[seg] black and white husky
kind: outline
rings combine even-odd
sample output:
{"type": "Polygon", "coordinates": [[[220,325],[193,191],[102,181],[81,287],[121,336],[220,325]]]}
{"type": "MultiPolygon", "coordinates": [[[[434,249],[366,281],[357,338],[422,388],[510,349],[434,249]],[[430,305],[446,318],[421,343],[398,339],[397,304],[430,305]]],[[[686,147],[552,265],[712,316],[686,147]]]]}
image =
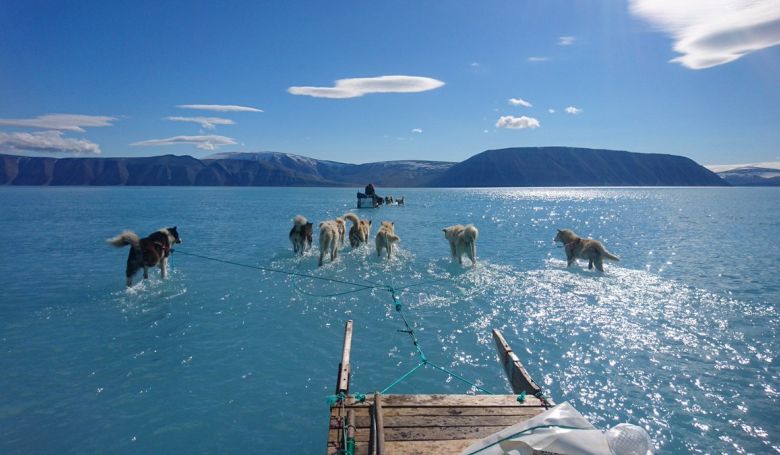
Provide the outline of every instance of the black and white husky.
{"type": "Polygon", "coordinates": [[[126,284],[129,288],[132,284],[132,278],[142,267],[144,272],[143,277],[147,280],[149,267],[160,266],[162,279],[167,277],[167,261],[170,254],[172,245],[182,243],[175,226],[161,229],[144,238],[140,238],[134,232],[126,230],[116,237],[106,240],[110,244],[117,247],[131,245],[127,261],[126,272],[126,284]]]}
{"type": "Polygon", "coordinates": [[[311,247],[312,241],[313,226],[311,222],[308,222],[306,218],[301,215],[297,215],[293,220],[294,225],[293,226],[289,233],[289,238],[293,246],[294,252],[297,255],[303,255],[305,251],[311,247]]]}

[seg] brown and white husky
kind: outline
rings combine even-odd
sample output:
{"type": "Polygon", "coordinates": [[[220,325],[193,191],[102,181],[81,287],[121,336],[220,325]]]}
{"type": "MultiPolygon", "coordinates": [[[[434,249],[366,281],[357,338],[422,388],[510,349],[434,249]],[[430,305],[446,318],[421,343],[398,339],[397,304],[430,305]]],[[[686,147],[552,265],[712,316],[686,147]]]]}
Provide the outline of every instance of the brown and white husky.
{"type": "Polygon", "coordinates": [[[619,257],[616,256],[607,251],[605,247],[599,241],[591,239],[584,239],[580,237],[570,229],[558,229],[554,241],[563,243],[565,249],[567,260],[567,267],[573,264],[577,258],[589,260],[588,268],[592,269],[595,264],[597,270],[603,272],[603,260],[608,260],[619,261],[619,257]]]}
{"type": "Polygon", "coordinates": [[[172,245],[182,243],[175,226],[161,229],[144,238],[140,238],[134,232],[126,230],[116,237],[107,240],[108,243],[116,247],[131,246],[127,260],[126,273],[126,286],[131,286],[133,277],[139,269],[143,268],[143,278],[148,279],[148,267],[160,266],[162,279],[167,277],[167,261],[170,254],[172,245]]]}
{"type": "Polygon", "coordinates": [[[345,224],[343,218],[337,218],[334,220],[330,220],[319,223],[320,231],[319,239],[320,249],[320,255],[318,265],[322,267],[325,254],[329,254],[331,261],[335,260],[338,255],[338,250],[344,242],[343,238],[345,231],[345,224]]]}
{"type": "Polygon", "coordinates": [[[394,232],[394,223],[389,221],[383,221],[380,226],[378,233],[375,239],[376,245],[377,255],[381,257],[382,249],[386,249],[388,259],[391,257],[393,249],[394,243],[400,241],[400,239],[394,232]]]}
{"type": "Polygon", "coordinates": [[[350,245],[353,247],[357,247],[368,242],[369,237],[372,224],[372,220],[359,219],[359,217],[352,213],[348,213],[342,216],[345,220],[349,220],[352,224],[349,231],[349,235],[350,245]]]}

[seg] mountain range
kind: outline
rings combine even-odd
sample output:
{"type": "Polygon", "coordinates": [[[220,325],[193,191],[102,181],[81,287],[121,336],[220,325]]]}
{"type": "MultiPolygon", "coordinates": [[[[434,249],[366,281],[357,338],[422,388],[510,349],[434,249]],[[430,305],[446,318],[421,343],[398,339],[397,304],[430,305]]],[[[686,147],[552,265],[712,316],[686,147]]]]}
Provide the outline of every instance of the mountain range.
{"type": "Polygon", "coordinates": [[[218,186],[356,186],[361,187],[370,182],[380,187],[495,187],[518,186],[720,186],[729,184],[709,170],[685,157],[661,154],[645,154],[622,151],[563,147],[525,147],[484,151],[460,163],[416,160],[390,161],[359,164],[342,163],[277,152],[239,153],[220,153],[203,159],[172,155],[132,158],[61,158],[0,155],[0,185],[103,185],[218,186]]]}
{"type": "Polygon", "coordinates": [[[780,162],[766,162],[762,163],[727,165],[708,165],[707,168],[716,173],[722,178],[732,185],[739,186],[780,186],[780,162]]]}

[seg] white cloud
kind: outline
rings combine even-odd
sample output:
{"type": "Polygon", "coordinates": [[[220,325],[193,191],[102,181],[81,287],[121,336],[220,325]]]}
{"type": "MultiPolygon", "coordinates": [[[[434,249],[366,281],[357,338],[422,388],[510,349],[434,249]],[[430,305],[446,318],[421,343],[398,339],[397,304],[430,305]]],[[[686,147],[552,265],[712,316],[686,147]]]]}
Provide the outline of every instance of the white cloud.
{"type": "Polygon", "coordinates": [[[214,117],[182,117],[175,116],[171,117],[166,117],[166,120],[184,122],[190,122],[199,124],[203,128],[211,130],[215,129],[215,125],[232,125],[236,123],[233,120],[229,119],[214,117]]]}
{"type": "Polygon", "coordinates": [[[479,67],[480,65],[481,64],[477,62],[473,62],[469,65],[472,67],[479,67]]]}
{"type": "Polygon", "coordinates": [[[531,103],[521,98],[511,98],[508,100],[511,105],[516,106],[532,107],[531,103]]]}
{"type": "Polygon", "coordinates": [[[184,109],[203,110],[221,112],[265,112],[262,110],[257,108],[244,106],[234,105],[227,105],[205,104],[185,104],[183,105],[179,105],[176,107],[184,109]]]}
{"type": "Polygon", "coordinates": [[[552,108],[549,108],[548,111],[548,113],[553,114],[557,111],[556,110],[552,108]]]}
{"type": "Polygon", "coordinates": [[[569,46],[574,44],[576,40],[576,37],[572,36],[560,36],[559,38],[558,45],[563,46],[569,46]]]}
{"type": "Polygon", "coordinates": [[[572,115],[576,115],[580,114],[583,110],[579,108],[577,108],[573,106],[569,106],[564,109],[564,111],[567,113],[572,115]]]}
{"type": "Polygon", "coordinates": [[[73,114],[46,114],[34,118],[26,119],[0,119],[0,125],[18,126],[54,130],[60,130],[78,132],[85,132],[84,127],[97,127],[112,126],[112,121],[117,120],[113,117],[105,116],[97,116],[73,114]]]}
{"type": "Polygon", "coordinates": [[[45,152],[52,153],[77,153],[100,154],[101,152],[99,145],[93,142],[83,139],[79,139],[65,138],[62,131],[43,131],[34,133],[24,132],[0,133],[0,148],[11,152],[20,151],[45,152]]]}
{"type": "Polygon", "coordinates": [[[163,139],[155,139],[137,142],[129,144],[133,146],[162,146],[184,144],[193,144],[199,149],[212,151],[222,146],[229,145],[236,145],[234,138],[216,135],[201,135],[199,136],[179,136],[163,139]]]}
{"type": "Polygon", "coordinates": [[[531,56],[526,59],[530,62],[543,62],[548,61],[551,59],[549,57],[539,56],[531,56]]]}
{"type": "Polygon", "coordinates": [[[489,133],[489,132],[486,128],[485,130],[484,128],[483,133],[489,133]]]}
{"type": "Polygon", "coordinates": [[[338,99],[358,97],[373,93],[412,93],[428,91],[444,86],[444,82],[432,78],[400,75],[391,75],[366,78],[358,78],[342,79],[335,81],[335,87],[317,87],[309,86],[299,87],[293,86],[288,88],[288,92],[294,95],[303,95],[317,97],[338,99]]]}
{"type": "Polygon", "coordinates": [[[410,131],[413,133],[423,134],[423,130],[420,128],[415,128],[410,131]]]}
{"type": "Polygon", "coordinates": [[[660,30],[671,35],[674,40],[673,49],[682,55],[670,60],[690,69],[702,69],[728,63],[752,52],[780,44],[780,2],[772,0],[630,0],[630,11],[660,30]]]}
{"type": "Polygon", "coordinates": [[[540,123],[537,119],[525,116],[518,117],[510,116],[501,116],[497,122],[495,126],[498,128],[521,129],[530,128],[536,128],[540,127],[540,123]]]}

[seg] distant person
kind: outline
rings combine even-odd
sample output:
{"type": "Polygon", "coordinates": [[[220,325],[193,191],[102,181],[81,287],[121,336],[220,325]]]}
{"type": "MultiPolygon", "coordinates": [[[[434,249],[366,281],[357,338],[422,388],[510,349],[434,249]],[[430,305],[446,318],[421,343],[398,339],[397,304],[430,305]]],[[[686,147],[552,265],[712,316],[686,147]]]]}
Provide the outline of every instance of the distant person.
{"type": "Polygon", "coordinates": [[[372,197],[376,196],[375,189],[372,183],[369,183],[365,188],[365,192],[366,196],[372,197]]]}

